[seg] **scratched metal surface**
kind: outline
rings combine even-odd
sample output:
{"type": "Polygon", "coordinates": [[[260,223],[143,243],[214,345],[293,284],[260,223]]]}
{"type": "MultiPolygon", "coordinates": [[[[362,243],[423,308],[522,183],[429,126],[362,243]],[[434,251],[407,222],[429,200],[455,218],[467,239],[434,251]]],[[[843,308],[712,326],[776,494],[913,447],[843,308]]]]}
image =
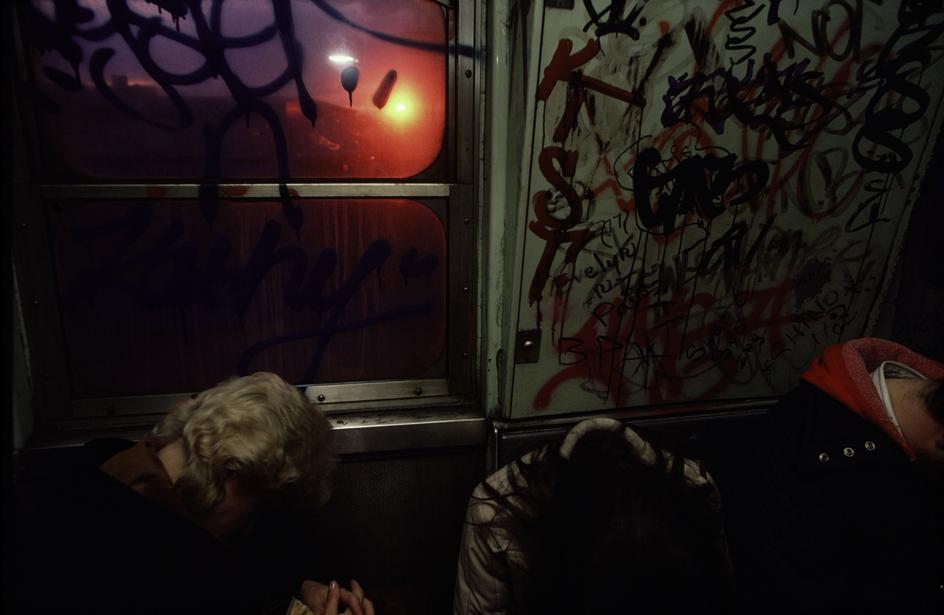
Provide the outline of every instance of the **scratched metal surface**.
{"type": "Polygon", "coordinates": [[[519,207],[527,209],[516,328],[542,330],[540,361],[513,366],[509,416],[520,417],[699,400],[734,400],[783,394],[824,346],[871,332],[908,223],[914,193],[941,125],[943,15],[940,3],[856,1],[611,2],[592,0],[566,10],[537,7],[530,22],[542,44],[531,55],[525,94],[529,100],[519,207]]]}

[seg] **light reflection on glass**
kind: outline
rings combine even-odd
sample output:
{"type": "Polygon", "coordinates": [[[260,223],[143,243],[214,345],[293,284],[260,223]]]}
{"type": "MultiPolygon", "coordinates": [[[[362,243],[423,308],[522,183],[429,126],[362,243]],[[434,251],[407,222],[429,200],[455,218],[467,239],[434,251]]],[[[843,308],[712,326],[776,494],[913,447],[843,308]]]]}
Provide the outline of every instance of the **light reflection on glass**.
{"type": "Polygon", "coordinates": [[[352,64],[356,62],[355,58],[348,55],[333,54],[328,56],[329,61],[338,64],[352,64]]]}

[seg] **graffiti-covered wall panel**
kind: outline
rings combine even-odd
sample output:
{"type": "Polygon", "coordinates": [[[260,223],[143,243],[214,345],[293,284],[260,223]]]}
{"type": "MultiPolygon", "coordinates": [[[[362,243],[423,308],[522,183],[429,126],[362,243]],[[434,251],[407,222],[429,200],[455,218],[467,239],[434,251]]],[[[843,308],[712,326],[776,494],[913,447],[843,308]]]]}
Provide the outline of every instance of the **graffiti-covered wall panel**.
{"type": "Polygon", "coordinates": [[[538,330],[541,344],[538,362],[515,365],[511,413],[517,416],[698,400],[730,400],[779,394],[795,384],[800,372],[823,346],[869,332],[895,260],[914,191],[940,124],[944,14],[941,2],[849,0],[799,2],[734,0],[712,2],[583,0],[570,9],[539,8],[543,46],[536,55],[532,146],[524,152],[528,210],[517,331],[538,330]]]}

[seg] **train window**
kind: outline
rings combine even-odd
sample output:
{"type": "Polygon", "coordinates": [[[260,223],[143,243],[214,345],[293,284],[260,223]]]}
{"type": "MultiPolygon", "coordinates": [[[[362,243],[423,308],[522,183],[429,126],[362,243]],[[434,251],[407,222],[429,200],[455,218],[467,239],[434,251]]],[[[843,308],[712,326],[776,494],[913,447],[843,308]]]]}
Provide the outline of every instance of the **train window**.
{"type": "Polygon", "coordinates": [[[446,50],[448,43],[447,15],[438,3],[424,0],[389,3],[364,1],[333,2],[250,0],[202,3],[203,12],[192,13],[185,3],[139,0],[32,1],[25,21],[39,118],[46,145],[44,167],[53,179],[90,178],[204,179],[405,178],[422,174],[441,158],[446,122],[446,50]]]}
{"type": "Polygon", "coordinates": [[[279,202],[259,202],[247,207],[231,201],[223,203],[213,226],[207,224],[197,205],[189,201],[91,202],[68,207],[54,229],[54,251],[65,343],[73,367],[71,387],[79,397],[108,397],[206,389],[235,372],[274,371],[297,383],[445,376],[442,363],[445,337],[446,244],[443,225],[430,206],[408,199],[306,200],[299,202],[305,222],[297,236],[281,220],[279,202]]]}
{"type": "Polygon", "coordinates": [[[385,3],[362,0],[259,0],[183,2],[168,0],[29,0],[16,6],[22,80],[17,89],[21,123],[31,155],[30,177],[15,200],[22,230],[15,243],[17,278],[29,308],[25,316],[41,417],[51,420],[123,420],[166,410],[169,402],[232,376],[266,369],[306,388],[310,399],[339,410],[457,403],[472,396],[475,334],[475,241],[477,82],[476,2],[419,0],[385,3]]]}

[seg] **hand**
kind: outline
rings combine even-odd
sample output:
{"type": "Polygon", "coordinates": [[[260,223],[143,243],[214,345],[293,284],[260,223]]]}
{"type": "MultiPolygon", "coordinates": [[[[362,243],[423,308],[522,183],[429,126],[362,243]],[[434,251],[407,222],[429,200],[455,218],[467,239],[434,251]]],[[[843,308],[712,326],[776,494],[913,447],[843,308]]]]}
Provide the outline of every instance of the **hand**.
{"type": "Polygon", "coordinates": [[[365,596],[363,589],[357,581],[352,579],[350,591],[340,587],[334,580],[327,586],[312,580],[307,580],[302,583],[301,594],[301,601],[316,615],[374,615],[373,605],[365,596]],[[346,609],[339,613],[338,609],[340,604],[345,605],[346,609]]]}
{"type": "Polygon", "coordinates": [[[345,602],[349,608],[344,611],[340,615],[357,615],[362,612],[363,615],[375,615],[371,601],[365,597],[363,589],[357,581],[353,579],[351,581],[351,592],[341,589],[336,582],[332,581],[329,587],[328,597],[325,611],[325,615],[338,615],[338,607],[342,592],[353,595],[360,605],[360,609],[358,609],[356,604],[351,602],[345,602]]]}

